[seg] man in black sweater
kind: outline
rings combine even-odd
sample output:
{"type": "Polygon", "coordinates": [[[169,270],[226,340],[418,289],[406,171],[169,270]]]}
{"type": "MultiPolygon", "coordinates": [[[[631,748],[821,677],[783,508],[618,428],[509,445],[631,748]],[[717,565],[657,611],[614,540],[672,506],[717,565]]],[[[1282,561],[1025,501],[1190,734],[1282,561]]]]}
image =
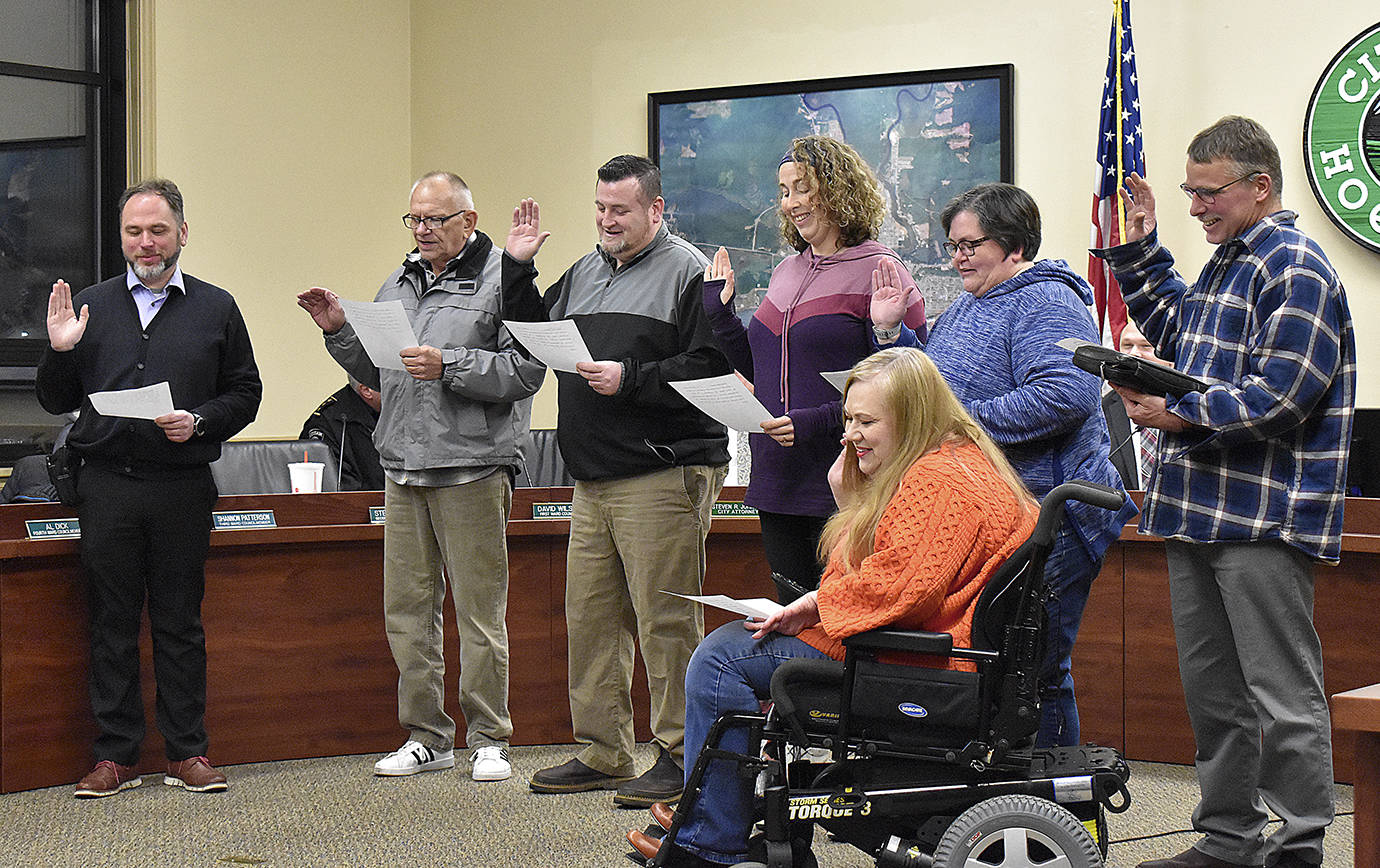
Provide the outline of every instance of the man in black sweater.
{"type": "Polygon", "coordinates": [[[145,728],[140,685],[138,639],[143,601],[147,596],[157,685],[157,722],[166,744],[168,767],[164,783],[197,792],[225,790],[226,778],[209,763],[205,728],[206,656],[201,610],[213,504],[218,496],[208,465],[220,455],[221,443],[245,427],[257,414],[262,388],[246,327],[233,298],[223,290],[183,273],[176,263],[188,236],[181,194],[172,182],[155,178],[127,189],[119,199],[121,244],[128,267],[126,274],[84,289],[74,298],[66,281],[57,280],[50,295],[47,323],[50,344],[38,367],[36,385],[39,403],[53,414],[82,409],[66,443],[82,463],[77,484],[81,560],[86,574],[91,615],[90,696],[99,733],[94,746],[96,766],[75,788],[77,798],[108,796],[142,783],[135,769],[145,728]],[[139,388],[167,381],[175,409],[151,420],[100,415],[88,399],[93,392],[139,388]]]}

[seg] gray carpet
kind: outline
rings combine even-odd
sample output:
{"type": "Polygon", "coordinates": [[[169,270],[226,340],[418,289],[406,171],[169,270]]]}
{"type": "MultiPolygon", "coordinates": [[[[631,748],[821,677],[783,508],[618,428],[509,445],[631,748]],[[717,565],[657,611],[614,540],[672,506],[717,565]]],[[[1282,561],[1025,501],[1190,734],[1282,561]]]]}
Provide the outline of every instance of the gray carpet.
{"type": "MultiPolygon", "coordinates": [[[[142,786],[105,799],[75,801],[68,786],[0,796],[0,866],[207,866],[261,865],[282,868],[329,866],[495,866],[624,866],[622,833],[646,824],[646,812],[614,809],[608,792],[538,797],[525,784],[534,770],[566,760],[570,747],[520,747],[513,751],[515,777],[508,782],[479,784],[470,780],[466,762],[452,771],[401,778],[374,778],[371,757],[343,757],[227,767],[230,789],[224,794],[193,794],[163,785],[161,775],[147,775],[142,786]]],[[[1110,816],[1112,844],[1108,866],[1130,868],[1140,860],[1175,854],[1195,841],[1186,824],[1197,793],[1191,768],[1135,762],[1131,788],[1134,806],[1126,814],[1110,816]]],[[[823,868],[869,868],[873,861],[852,847],[829,843],[819,834],[815,848],[823,868]]],[[[1326,868],[1351,867],[1352,818],[1344,815],[1329,829],[1326,868]]],[[[1338,787],[1338,811],[1352,810],[1351,787],[1338,787]]]]}

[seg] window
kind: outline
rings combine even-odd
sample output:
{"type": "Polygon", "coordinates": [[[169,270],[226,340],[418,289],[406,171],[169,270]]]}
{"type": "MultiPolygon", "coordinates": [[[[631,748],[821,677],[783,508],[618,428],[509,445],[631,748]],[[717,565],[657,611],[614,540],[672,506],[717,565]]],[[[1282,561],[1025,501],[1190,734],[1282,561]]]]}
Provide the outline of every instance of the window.
{"type": "Polygon", "coordinates": [[[28,386],[46,340],[46,303],[52,282],[60,276],[78,289],[121,270],[116,217],[111,211],[125,183],[125,6],[122,0],[0,0],[0,126],[0,382],[28,386]]]}

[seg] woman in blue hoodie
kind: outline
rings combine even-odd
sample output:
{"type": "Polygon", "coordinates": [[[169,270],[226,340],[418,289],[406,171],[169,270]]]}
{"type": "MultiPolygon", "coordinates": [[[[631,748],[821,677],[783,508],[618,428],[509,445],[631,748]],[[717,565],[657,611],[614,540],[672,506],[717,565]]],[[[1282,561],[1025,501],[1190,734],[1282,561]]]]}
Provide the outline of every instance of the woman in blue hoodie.
{"type": "MultiPolygon", "coordinates": [[[[1038,207],[1026,191],[1009,184],[984,184],[959,195],[945,207],[940,217],[948,239],[945,245],[966,291],[935,321],[924,348],[967,409],[1002,448],[1029,489],[1039,498],[1067,479],[1083,479],[1122,490],[1120,477],[1109,457],[1110,443],[1102,413],[1100,380],[1074,366],[1071,352],[1056,343],[1068,337],[1098,343],[1098,334],[1088,309],[1093,297],[1089,285],[1062,260],[1035,260],[1042,239],[1038,207]]],[[[1041,681],[1042,719],[1037,741],[1040,746],[1077,745],[1080,735],[1071,668],[1071,653],[1093,578],[1098,574],[1105,550],[1137,509],[1128,498],[1119,514],[1073,501],[1066,506],[1065,521],[1045,570],[1051,586],[1049,644],[1041,681]]],[[[921,345],[896,313],[902,295],[885,261],[875,275],[871,317],[878,330],[902,325],[900,345],[921,345]]]]}

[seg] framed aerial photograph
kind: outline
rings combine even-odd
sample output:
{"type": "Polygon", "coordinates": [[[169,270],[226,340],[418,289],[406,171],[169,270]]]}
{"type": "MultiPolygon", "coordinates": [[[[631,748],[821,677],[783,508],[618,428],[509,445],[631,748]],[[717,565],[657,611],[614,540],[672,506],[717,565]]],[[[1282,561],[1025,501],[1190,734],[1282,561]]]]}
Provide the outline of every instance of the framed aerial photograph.
{"type": "Polygon", "coordinates": [[[764,293],[773,267],[795,251],[783,244],[778,227],[778,167],[793,138],[816,133],[850,143],[877,173],[888,209],[879,240],[899,253],[924,293],[930,318],[942,312],[963,289],[940,245],[946,240],[938,216],[952,197],[980,183],[1013,180],[1012,66],[1008,64],[655,93],[649,94],[649,154],[661,169],[668,227],[711,256],[721,246],[729,251],[741,295],[737,310],[749,317],[764,293]]]}

